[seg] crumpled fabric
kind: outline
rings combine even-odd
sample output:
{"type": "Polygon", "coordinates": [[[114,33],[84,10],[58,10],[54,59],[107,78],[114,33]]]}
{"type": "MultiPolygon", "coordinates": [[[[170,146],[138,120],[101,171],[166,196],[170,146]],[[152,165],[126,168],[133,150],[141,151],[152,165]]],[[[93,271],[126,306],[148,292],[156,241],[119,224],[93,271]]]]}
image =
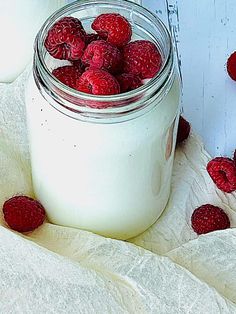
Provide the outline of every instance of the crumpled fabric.
{"type": "MultiPolygon", "coordinates": [[[[216,188],[206,171],[206,164],[210,158],[198,136],[191,134],[190,138],[176,149],[172,181],[172,191],[167,207],[159,220],[150,228],[142,234],[128,241],[122,241],[106,238],[86,231],[54,225],[47,222],[33,232],[22,235],[9,229],[3,220],[1,211],[0,220],[0,313],[22,313],[26,314],[43,313],[97,313],[128,313],[199,314],[236,313],[236,228],[236,193],[226,194],[216,188]],[[191,229],[190,218],[194,208],[206,203],[221,206],[229,216],[232,228],[199,236],[191,229]]],[[[30,162],[28,147],[24,99],[24,87],[29,71],[25,71],[13,84],[0,84],[0,206],[11,196],[18,194],[34,195],[31,181],[30,162]]]]}

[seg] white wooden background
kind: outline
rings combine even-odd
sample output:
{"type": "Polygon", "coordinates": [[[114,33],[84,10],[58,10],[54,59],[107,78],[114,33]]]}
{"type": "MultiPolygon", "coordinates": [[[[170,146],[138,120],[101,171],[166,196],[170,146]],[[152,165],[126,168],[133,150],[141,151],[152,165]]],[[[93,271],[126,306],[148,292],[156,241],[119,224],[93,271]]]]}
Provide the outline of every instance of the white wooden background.
{"type": "Polygon", "coordinates": [[[236,0],[142,0],[142,5],[146,7],[156,14],[167,24],[168,17],[173,30],[177,45],[180,68],[183,80],[183,95],[182,102],[183,114],[191,123],[194,131],[198,133],[202,138],[208,151],[210,152],[212,156],[225,155],[231,156],[236,146],[236,82],[232,81],[228,76],[225,68],[225,64],[228,57],[236,48],[236,0]]]}

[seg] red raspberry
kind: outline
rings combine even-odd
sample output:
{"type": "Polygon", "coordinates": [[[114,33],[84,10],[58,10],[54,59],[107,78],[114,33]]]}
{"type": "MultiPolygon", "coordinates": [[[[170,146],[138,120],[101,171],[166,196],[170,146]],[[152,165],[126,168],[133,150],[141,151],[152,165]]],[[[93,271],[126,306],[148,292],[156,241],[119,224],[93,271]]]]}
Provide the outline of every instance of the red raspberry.
{"type": "Polygon", "coordinates": [[[232,80],[235,80],[236,82],[236,51],[234,52],[230,55],[230,56],[227,61],[227,71],[232,80]]]}
{"type": "Polygon", "coordinates": [[[77,82],[77,84],[76,89],[82,92],[95,95],[110,95],[119,94],[120,90],[120,86],[116,79],[109,73],[103,70],[97,69],[89,69],[83,73],[77,82]]]}
{"type": "Polygon", "coordinates": [[[38,201],[31,198],[27,196],[14,196],[5,202],[3,206],[3,210],[4,218],[10,228],[19,232],[26,232],[31,231],[35,229],[40,226],[44,222],[45,218],[45,211],[42,205],[38,201]]]}
{"type": "MultiPolygon", "coordinates": [[[[111,95],[120,93],[120,88],[119,84],[115,78],[110,73],[103,70],[90,68],[82,74],[80,78],[77,82],[77,86],[76,89],[82,92],[90,94],[99,95],[111,95]]],[[[106,101],[101,101],[86,100],[82,101],[84,105],[94,108],[102,109],[113,106],[112,102],[106,101]]]]}
{"type": "Polygon", "coordinates": [[[179,121],[177,135],[177,143],[181,143],[182,142],[186,139],[188,138],[190,131],[191,127],[188,121],[186,120],[181,116],[180,115],[179,121]]]}
{"type": "Polygon", "coordinates": [[[117,94],[120,92],[120,88],[119,84],[115,78],[109,73],[103,70],[97,69],[89,69],[83,73],[77,82],[77,84],[76,89],[82,92],[90,94],[99,95],[112,95],[117,94]]]}
{"type": "Polygon", "coordinates": [[[155,44],[147,40],[137,40],[130,43],[123,47],[123,52],[124,72],[139,75],[141,79],[151,78],[155,76],[161,68],[162,60],[161,56],[155,44]]]}
{"type": "Polygon", "coordinates": [[[112,73],[118,71],[120,67],[122,59],[120,50],[107,42],[103,40],[98,40],[90,43],[85,50],[83,55],[82,58],[82,62],[86,65],[84,66],[89,66],[93,68],[102,69],[112,73]]]}
{"type": "Polygon", "coordinates": [[[64,17],[56,22],[49,30],[45,42],[45,46],[50,55],[51,55],[55,58],[59,59],[74,60],[78,60],[82,56],[85,45],[85,40],[86,34],[81,23],[77,18],[71,17],[64,17]]]}
{"type": "Polygon", "coordinates": [[[193,230],[198,234],[205,234],[209,232],[230,228],[230,221],[228,217],[224,211],[220,208],[216,206],[214,206],[210,204],[206,204],[201,206],[194,210],[194,211],[191,218],[191,222],[193,230]]]}
{"type": "Polygon", "coordinates": [[[122,73],[124,74],[117,75],[116,78],[120,85],[121,93],[127,92],[135,89],[143,85],[142,82],[142,81],[139,77],[139,76],[129,73],[122,73]]]}
{"type": "Polygon", "coordinates": [[[109,13],[105,14],[102,14],[97,17],[92,24],[92,29],[96,31],[101,38],[106,40],[111,44],[120,47],[126,44],[130,41],[132,34],[132,29],[130,24],[127,19],[119,14],[115,13],[109,13]]]}
{"type": "Polygon", "coordinates": [[[81,60],[81,59],[73,61],[72,60],[72,65],[78,68],[79,68],[79,69],[81,72],[82,74],[85,70],[85,69],[84,65],[81,60]]]}
{"type": "Polygon", "coordinates": [[[76,87],[76,82],[83,72],[81,68],[76,66],[64,66],[53,70],[52,73],[54,76],[64,84],[70,87],[75,89],[76,87]]]}
{"type": "Polygon", "coordinates": [[[94,33],[89,33],[91,34],[86,34],[86,38],[85,39],[86,45],[90,44],[92,42],[100,39],[100,36],[98,34],[94,33]]]}
{"type": "Polygon", "coordinates": [[[208,162],[207,166],[207,170],[212,179],[216,185],[219,189],[225,192],[230,193],[236,190],[236,167],[233,160],[223,157],[217,157],[208,162]]]}

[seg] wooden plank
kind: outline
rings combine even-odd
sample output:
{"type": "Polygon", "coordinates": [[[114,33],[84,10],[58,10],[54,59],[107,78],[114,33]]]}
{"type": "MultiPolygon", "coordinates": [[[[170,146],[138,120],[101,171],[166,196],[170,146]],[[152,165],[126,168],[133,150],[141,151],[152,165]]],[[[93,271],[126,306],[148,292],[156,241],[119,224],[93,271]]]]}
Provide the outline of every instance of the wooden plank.
{"type": "MultiPolygon", "coordinates": [[[[228,76],[225,69],[225,63],[230,53],[236,49],[236,24],[235,20],[236,12],[235,0],[169,0],[167,1],[169,18],[176,40],[181,67],[181,71],[183,79],[183,96],[182,105],[184,114],[187,118],[192,123],[194,131],[201,135],[207,148],[212,155],[226,155],[230,156],[236,147],[236,82],[233,82],[228,76]]],[[[160,1],[143,0],[143,5],[155,12],[162,18],[162,15],[158,14],[158,9],[161,5],[165,5],[166,0],[160,1]]]]}

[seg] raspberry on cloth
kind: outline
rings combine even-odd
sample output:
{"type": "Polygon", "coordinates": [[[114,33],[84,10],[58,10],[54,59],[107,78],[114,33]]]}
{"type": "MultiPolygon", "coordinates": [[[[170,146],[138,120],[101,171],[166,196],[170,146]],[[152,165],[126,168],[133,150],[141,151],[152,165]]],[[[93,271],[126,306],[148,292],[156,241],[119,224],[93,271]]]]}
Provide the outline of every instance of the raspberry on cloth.
{"type": "Polygon", "coordinates": [[[180,115],[178,128],[177,135],[177,144],[181,143],[182,142],[187,139],[190,133],[190,131],[191,127],[189,122],[181,116],[180,115]]]}
{"type": "Polygon", "coordinates": [[[221,190],[225,192],[230,193],[236,190],[236,167],[234,161],[229,158],[221,157],[217,157],[213,159],[207,164],[207,170],[212,179],[215,183],[217,187],[221,190]]]}
{"type": "Polygon", "coordinates": [[[18,195],[11,198],[4,202],[3,206],[3,210],[4,218],[7,223],[11,229],[21,232],[26,232],[31,231],[37,228],[42,225],[45,219],[46,215],[44,207],[36,200],[29,197],[25,196],[18,195]]]}
{"type": "Polygon", "coordinates": [[[226,229],[230,227],[230,222],[228,217],[222,209],[216,206],[214,206],[210,204],[204,204],[206,205],[202,205],[196,209],[194,211],[191,218],[191,221],[193,229],[197,234],[203,234],[214,231],[219,230],[226,229]]]}

